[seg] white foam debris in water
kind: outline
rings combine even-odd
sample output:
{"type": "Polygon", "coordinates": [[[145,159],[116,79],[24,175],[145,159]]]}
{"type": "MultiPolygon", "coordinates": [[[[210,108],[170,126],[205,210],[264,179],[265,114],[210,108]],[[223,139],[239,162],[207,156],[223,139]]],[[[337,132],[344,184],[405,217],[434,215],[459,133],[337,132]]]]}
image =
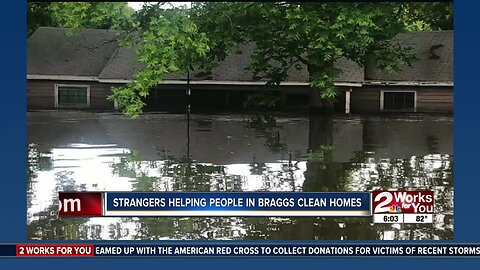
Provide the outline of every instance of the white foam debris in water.
{"type": "Polygon", "coordinates": [[[384,231],[383,234],[383,240],[395,240],[395,232],[393,231],[384,231]]]}
{"type": "Polygon", "coordinates": [[[94,144],[76,143],[71,143],[73,144],[68,144],[68,147],[75,148],[110,148],[117,147],[117,145],[115,144],[94,144]]]}

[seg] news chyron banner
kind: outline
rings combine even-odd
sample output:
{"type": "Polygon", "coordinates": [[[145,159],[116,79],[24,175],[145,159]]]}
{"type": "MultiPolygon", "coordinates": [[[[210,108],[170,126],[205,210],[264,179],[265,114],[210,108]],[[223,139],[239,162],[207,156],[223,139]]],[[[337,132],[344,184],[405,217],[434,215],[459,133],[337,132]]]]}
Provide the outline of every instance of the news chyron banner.
{"type": "Polygon", "coordinates": [[[124,257],[244,257],[395,257],[480,257],[480,244],[444,244],[437,243],[407,244],[403,243],[371,244],[358,243],[352,244],[329,244],[325,243],[317,244],[312,243],[300,244],[296,243],[292,244],[271,243],[251,244],[233,241],[220,243],[172,243],[155,244],[135,243],[81,244],[77,243],[65,244],[50,243],[46,244],[22,244],[10,245],[0,244],[0,257],[124,257]]]}
{"type": "Polygon", "coordinates": [[[106,192],[102,193],[80,192],[78,193],[59,193],[59,216],[66,216],[206,216],[366,216],[370,216],[370,193],[355,192],[349,193],[336,192],[332,193],[297,192],[106,192]]]}
{"type": "Polygon", "coordinates": [[[384,191],[362,192],[65,192],[59,193],[59,215],[63,217],[86,216],[104,216],[108,217],[137,216],[285,216],[333,216],[346,217],[350,216],[365,217],[373,217],[373,223],[432,223],[434,211],[434,192],[428,191],[384,191]]]}

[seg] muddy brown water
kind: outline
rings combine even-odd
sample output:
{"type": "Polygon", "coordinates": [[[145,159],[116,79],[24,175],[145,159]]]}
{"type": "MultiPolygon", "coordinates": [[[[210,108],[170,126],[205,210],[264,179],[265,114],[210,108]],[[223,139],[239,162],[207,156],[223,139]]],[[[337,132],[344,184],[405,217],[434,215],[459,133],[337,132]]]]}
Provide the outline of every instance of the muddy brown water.
{"type": "Polygon", "coordinates": [[[192,114],[189,122],[184,114],[145,114],[136,119],[129,119],[119,114],[64,111],[28,112],[27,239],[69,240],[84,239],[206,239],[357,240],[380,239],[453,239],[453,118],[448,116],[420,115],[387,116],[377,115],[362,116],[282,115],[218,115],[192,114]],[[373,224],[371,218],[309,217],[178,217],[114,218],[58,218],[58,191],[296,191],[369,191],[375,189],[426,189],[436,191],[434,224],[373,224]]]}

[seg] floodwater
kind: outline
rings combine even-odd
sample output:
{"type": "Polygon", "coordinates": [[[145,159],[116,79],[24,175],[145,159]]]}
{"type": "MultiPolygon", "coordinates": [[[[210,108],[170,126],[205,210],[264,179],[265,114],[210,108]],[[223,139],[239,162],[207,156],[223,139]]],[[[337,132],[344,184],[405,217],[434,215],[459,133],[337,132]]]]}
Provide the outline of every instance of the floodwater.
{"type": "Polygon", "coordinates": [[[145,114],[136,119],[129,119],[119,114],[64,111],[28,112],[27,230],[29,239],[99,239],[207,239],[335,240],[402,239],[408,240],[427,239],[453,239],[453,118],[448,116],[419,115],[381,116],[264,115],[212,115],[192,114],[188,122],[186,115],[164,114],[145,114]],[[426,189],[435,191],[435,212],[433,224],[373,224],[370,217],[341,218],[337,217],[228,217],[58,218],[58,191],[335,191],[368,191],[376,189],[426,189]]]}

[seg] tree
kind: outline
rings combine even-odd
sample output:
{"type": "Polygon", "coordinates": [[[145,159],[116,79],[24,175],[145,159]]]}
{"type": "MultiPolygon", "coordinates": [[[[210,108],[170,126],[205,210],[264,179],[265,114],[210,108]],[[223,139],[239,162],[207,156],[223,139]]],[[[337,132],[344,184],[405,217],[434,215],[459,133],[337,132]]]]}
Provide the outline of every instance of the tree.
{"type": "Polygon", "coordinates": [[[132,8],[128,6],[127,2],[95,2],[91,3],[87,2],[27,2],[27,36],[30,36],[39,26],[62,27],[74,29],[84,28],[103,29],[123,29],[130,28],[134,21],[134,16],[135,12],[132,8]]]}
{"type": "Polygon", "coordinates": [[[144,29],[138,52],[139,60],[146,64],[146,68],[137,74],[130,85],[115,90],[111,98],[116,100],[126,113],[133,116],[141,112],[143,105],[142,99],[148,95],[150,89],[160,83],[164,74],[174,72],[187,73],[197,66],[204,68],[224,58],[238,44],[253,42],[257,45],[249,68],[256,74],[261,74],[268,79],[268,84],[278,84],[286,79],[289,68],[298,63],[303,63],[308,69],[311,85],[326,103],[331,107],[338,93],[334,85],[335,79],[341,72],[333,66],[338,58],[345,57],[363,66],[369,57],[380,67],[392,72],[398,71],[403,63],[410,64],[415,58],[408,49],[392,43],[390,39],[400,32],[405,30],[404,22],[398,19],[405,6],[395,3],[296,3],[210,2],[192,4],[192,10],[169,10],[157,9],[148,24],[143,24],[144,29]]]}
{"type": "Polygon", "coordinates": [[[48,9],[48,8],[51,3],[47,2],[27,2],[27,38],[40,26],[58,26],[53,21],[52,17],[48,9]]]}
{"type": "Polygon", "coordinates": [[[389,40],[405,28],[397,16],[402,10],[402,6],[395,3],[275,3],[235,3],[209,3],[199,4],[194,7],[193,17],[202,31],[208,32],[211,39],[219,40],[221,45],[254,42],[256,47],[250,68],[257,74],[263,72],[271,84],[278,84],[286,79],[288,69],[297,63],[303,63],[308,69],[311,87],[321,89],[321,97],[326,100],[333,100],[337,94],[334,81],[341,71],[333,66],[338,58],[345,57],[363,66],[368,57],[372,57],[379,67],[392,71],[398,71],[402,62],[410,63],[413,59],[407,48],[403,48],[397,44],[392,44],[389,40]]]}
{"type": "Polygon", "coordinates": [[[420,31],[443,30],[453,30],[453,2],[414,2],[412,3],[404,3],[403,13],[400,18],[404,23],[406,29],[410,31],[420,31]]]}
{"type": "Polygon", "coordinates": [[[134,116],[140,114],[150,90],[161,82],[165,74],[172,73],[188,74],[195,69],[211,69],[217,62],[223,60],[238,44],[255,43],[256,48],[251,61],[250,69],[268,80],[268,84],[275,85],[286,79],[288,69],[302,63],[308,70],[310,83],[315,93],[323,99],[327,106],[331,106],[338,93],[333,81],[342,72],[333,65],[338,58],[345,57],[363,66],[367,60],[390,72],[398,71],[403,64],[409,64],[416,59],[408,48],[389,41],[398,33],[411,30],[441,29],[451,26],[452,10],[450,3],[332,3],[274,2],[270,3],[250,2],[219,2],[193,3],[191,9],[171,8],[167,3],[147,4],[139,12],[132,14],[124,3],[58,3],[29,5],[29,28],[42,23],[74,28],[112,28],[124,31],[121,44],[136,48],[139,61],[145,64],[145,68],[137,73],[128,85],[113,90],[110,100],[116,100],[127,115],[134,116]]]}
{"type": "Polygon", "coordinates": [[[207,62],[207,54],[209,50],[209,39],[206,33],[200,32],[197,26],[188,15],[188,10],[180,8],[165,9],[165,3],[159,3],[152,5],[145,5],[137,16],[138,22],[131,34],[126,36],[126,45],[136,47],[138,60],[145,64],[145,68],[135,75],[133,81],[122,87],[114,88],[110,100],[115,100],[128,116],[135,116],[139,114],[144,106],[143,99],[147,97],[150,90],[161,82],[165,74],[174,73],[187,74],[196,67],[212,66],[207,62]]]}

